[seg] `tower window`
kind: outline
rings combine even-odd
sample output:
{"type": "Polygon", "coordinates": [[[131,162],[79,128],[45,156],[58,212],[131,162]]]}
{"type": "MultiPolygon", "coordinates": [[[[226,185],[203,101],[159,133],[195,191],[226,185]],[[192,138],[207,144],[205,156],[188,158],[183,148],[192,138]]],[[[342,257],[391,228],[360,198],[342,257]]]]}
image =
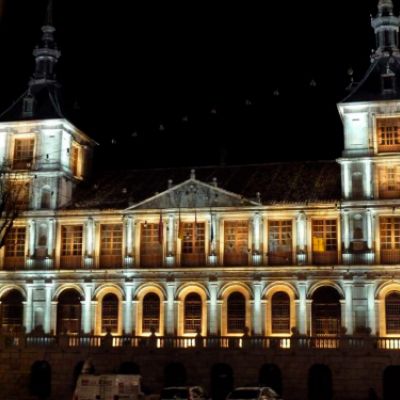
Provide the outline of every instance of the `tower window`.
{"type": "Polygon", "coordinates": [[[377,134],[378,152],[396,152],[400,151],[400,118],[380,118],[376,120],[377,130],[377,134]]]}
{"type": "Polygon", "coordinates": [[[400,196],[400,166],[395,166],[383,166],[379,167],[378,171],[379,193],[379,198],[396,198],[400,196]]]}
{"type": "Polygon", "coordinates": [[[34,138],[18,138],[20,139],[15,139],[14,144],[13,168],[14,169],[30,169],[32,165],[34,152],[34,142],[35,144],[34,138]]]}
{"type": "Polygon", "coordinates": [[[79,176],[80,174],[79,168],[80,154],[80,149],[77,144],[74,143],[72,146],[71,150],[70,159],[71,171],[74,176],[79,176]]]}

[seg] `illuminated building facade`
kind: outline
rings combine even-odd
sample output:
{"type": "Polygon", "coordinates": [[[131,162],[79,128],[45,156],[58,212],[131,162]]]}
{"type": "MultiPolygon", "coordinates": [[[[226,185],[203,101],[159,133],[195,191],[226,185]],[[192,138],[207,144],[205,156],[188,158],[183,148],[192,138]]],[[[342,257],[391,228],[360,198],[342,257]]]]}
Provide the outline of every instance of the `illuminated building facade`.
{"type": "Polygon", "coordinates": [[[63,116],[54,72],[60,53],[55,44],[51,22],[44,26],[42,43],[34,52],[37,67],[23,100],[4,115],[8,121],[0,123],[0,153],[5,175],[16,173],[27,189],[27,210],[18,217],[1,252],[0,279],[1,323],[4,333],[32,332],[42,327],[45,334],[73,338],[111,334],[116,338],[157,336],[160,348],[165,337],[182,337],[179,347],[196,346],[195,338],[277,338],[278,348],[294,347],[289,337],[314,338],[312,348],[338,348],[338,337],[376,337],[378,347],[386,349],[400,348],[400,53],[398,47],[399,18],[393,15],[392,0],[379,0],[378,14],[372,21],[377,43],[370,68],[365,77],[338,106],[344,127],[345,148],[339,161],[311,162],[235,167],[204,167],[196,170],[172,169],[106,173],[89,179],[92,151],[96,144],[63,116]],[[17,110],[20,117],[9,118],[17,110]]]}

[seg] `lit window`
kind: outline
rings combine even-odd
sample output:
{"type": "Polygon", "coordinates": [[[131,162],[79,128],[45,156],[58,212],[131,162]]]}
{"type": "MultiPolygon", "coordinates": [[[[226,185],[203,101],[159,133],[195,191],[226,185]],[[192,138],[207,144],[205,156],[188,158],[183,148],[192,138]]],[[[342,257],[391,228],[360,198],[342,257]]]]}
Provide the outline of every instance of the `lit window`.
{"type": "Polygon", "coordinates": [[[272,323],[271,330],[273,334],[282,333],[290,334],[290,299],[287,293],[283,292],[276,292],[272,297],[271,313],[272,315],[272,323]]]}
{"type": "Polygon", "coordinates": [[[205,223],[188,223],[184,222],[186,223],[181,223],[180,227],[182,240],[182,247],[181,264],[184,266],[195,266],[204,265],[205,261],[205,223]]]}
{"type": "Polygon", "coordinates": [[[23,268],[24,266],[25,245],[26,233],[26,227],[13,227],[9,233],[6,238],[5,247],[5,254],[4,265],[6,269],[15,268],[23,268]]]}
{"type": "Polygon", "coordinates": [[[379,152],[395,152],[400,151],[400,118],[378,118],[376,121],[377,125],[377,129],[378,149],[379,152]]]}
{"type": "Polygon", "coordinates": [[[158,223],[143,223],[141,226],[140,258],[140,263],[141,267],[148,268],[157,267],[161,267],[162,263],[162,235],[160,231],[160,227],[158,223]]]}
{"type": "Polygon", "coordinates": [[[153,328],[155,332],[158,332],[160,328],[160,300],[159,296],[154,293],[149,293],[144,296],[143,302],[143,319],[142,332],[151,332],[153,328]]]}
{"type": "Polygon", "coordinates": [[[66,268],[79,268],[81,265],[82,247],[82,243],[83,227],[80,225],[65,225],[61,227],[61,257],[60,261],[61,267],[66,268]]]}
{"type": "Polygon", "coordinates": [[[381,166],[378,170],[379,192],[379,198],[396,198],[400,196],[400,166],[381,166]]]}
{"type": "Polygon", "coordinates": [[[248,221],[225,221],[224,226],[224,265],[248,265],[248,256],[249,252],[248,245],[248,221]]]}
{"type": "Polygon", "coordinates": [[[32,167],[34,151],[34,146],[35,140],[32,138],[23,138],[19,139],[15,139],[14,144],[13,168],[14,169],[29,169],[32,167]]]}
{"type": "Polygon", "coordinates": [[[292,221],[288,220],[283,220],[281,221],[268,221],[268,248],[269,264],[273,265],[280,264],[292,264],[292,221]]]}
{"type": "Polygon", "coordinates": [[[316,264],[331,264],[337,262],[337,223],[336,219],[328,219],[324,220],[312,220],[312,240],[313,262],[316,264]]]}
{"type": "Polygon", "coordinates": [[[118,333],[118,298],[113,294],[108,294],[103,298],[102,305],[102,332],[105,333],[109,332],[112,333],[118,333]]]}
{"type": "Polygon", "coordinates": [[[227,329],[228,333],[243,333],[244,331],[246,321],[245,316],[246,318],[246,312],[245,299],[243,295],[238,292],[234,292],[228,297],[227,306],[227,329]]]}
{"type": "Polygon", "coordinates": [[[192,293],[187,295],[184,302],[184,333],[193,333],[200,332],[201,328],[202,307],[202,303],[201,298],[198,293],[192,293]]]}
{"type": "Polygon", "coordinates": [[[386,320],[386,334],[400,334],[400,292],[392,292],[386,296],[385,302],[386,320]]]}
{"type": "Polygon", "coordinates": [[[387,264],[396,264],[400,262],[400,217],[380,217],[380,238],[381,258],[381,262],[387,264]]]}
{"type": "Polygon", "coordinates": [[[102,267],[121,267],[122,261],[122,224],[101,224],[100,237],[101,244],[100,253],[100,263],[102,267]]]}
{"type": "Polygon", "coordinates": [[[71,170],[72,174],[75,176],[79,176],[79,169],[80,149],[77,144],[74,143],[71,148],[70,156],[71,170]]]}

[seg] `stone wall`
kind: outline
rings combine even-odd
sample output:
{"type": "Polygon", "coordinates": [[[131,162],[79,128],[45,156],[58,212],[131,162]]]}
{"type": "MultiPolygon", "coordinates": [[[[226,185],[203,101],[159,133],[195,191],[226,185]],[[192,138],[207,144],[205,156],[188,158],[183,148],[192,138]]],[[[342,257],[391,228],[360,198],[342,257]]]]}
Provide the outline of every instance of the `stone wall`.
{"type": "Polygon", "coordinates": [[[50,398],[56,400],[71,400],[73,390],[74,368],[81,361],[90,358],[97,373],[106,373],[117,372],[121,363],[129,361],[137,364],[140,368],[143,385],[152,393],[159,393],[164,383],[164,371],[166,366],[172,362],[183,363],[187,374],[187,383],[202,385],[211,392],[211,369],[217,363],[228,364],[233,370],[233,386],[237,386],[257,383],[261,367],[265,364],[274,364],[280,369],[282,376],[283,397],[287,400],[303,400],[308,398],[308,376],[310,367],[317,363],[328,366],[332,374],[332,383],[333,399],[353,400],[366,399],[369,387],[373,387],[381,398],[383,397],[382,381],[385,368],[391,365],[400,365],[400,351],[369,350],[351,351],[332,349],[333,350],[271,349],[267,350],[243,349],[121,349],[62,350],[58,348],[26,348],[24,349],[5,349],[0,354],[0,399],[21,400],[37,398],[29,395],[29,381],[31,365],[38,360],[45,360],[50,364],[52,371],[52,394],[50,398]]]}

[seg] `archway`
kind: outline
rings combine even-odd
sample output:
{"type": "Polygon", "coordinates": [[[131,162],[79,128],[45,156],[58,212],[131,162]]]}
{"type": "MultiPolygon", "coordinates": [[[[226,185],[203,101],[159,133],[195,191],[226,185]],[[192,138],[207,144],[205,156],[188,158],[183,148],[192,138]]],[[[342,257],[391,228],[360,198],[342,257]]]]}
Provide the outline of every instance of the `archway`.
{"type": "Polygon", "coordinates": [[[321,364],[315,364],[309,369],[308,378],[308,400],[332,400],[332,376],[330,368],[328,366],[321,364]]]}
{"type": "Polygon", "coordinates": [[[227,364],[221,363],[217,363],[219,364],[214,364],[211,370],[211,396],[213,400],[224,400],[229,392],[233,390],[234,385],[233,372],[231,367],[227,364]]]}
{"type": "Polygon", "coordinates": [[[317,289],[312,296],[312,335],[337,335],[340,333],[341,323],[341,314],[340,295],[335,288],[328,286],[324,286],[317,289]]]}
{"type": "Polygon", "coordinates": [[[60,295],[58,299],[57,310],[57,333],[59,334],[63,333],[72,334],[79,334],[81,327],[81,296],[76,290],[72,289],[68,289],[63,291],[60,295]]]}
{"type": "Polygon", "coordinates": [[[3,330],[7,332],[18,332],[22,330],[23,324],[23,302],[24,300],[22,295],[17,289],[12,289],[4,295],[1,299],[1,325],[3,330]]]}
{"type": "Polygon", "coordinates": [[[389,366],[385,368],[383,375],[383,400],[397,400],[399,397],[399,387],[398,383],[400,379],[400,368],[399,364],[394,366],[389,366]]]}
{"type": "Polygon", "coordinates": [[[165,366],[164,373],[164,387],[175,386],[182,386],[186,384],[187,376],[186,370],[183,364],[179,362],[171,362],[165,366]]]}
{"type": "Polygon", "coordinates": [[[262,366],[259,372],[259,384],[263,386],[268,386],[274,389],[278,394],[282,395],[282,378],[281,371],[276,364],[269,364],[267,363],[262,366]]]}
{"type": "Polygon", "coordinates": [[[44,399],[51,395],[51,368],[48,362],[43,360],[41,360],[33,363],[31,367],[29,385],[29,390],[30,394],[36,396],[40,399],[44,399]]]}

